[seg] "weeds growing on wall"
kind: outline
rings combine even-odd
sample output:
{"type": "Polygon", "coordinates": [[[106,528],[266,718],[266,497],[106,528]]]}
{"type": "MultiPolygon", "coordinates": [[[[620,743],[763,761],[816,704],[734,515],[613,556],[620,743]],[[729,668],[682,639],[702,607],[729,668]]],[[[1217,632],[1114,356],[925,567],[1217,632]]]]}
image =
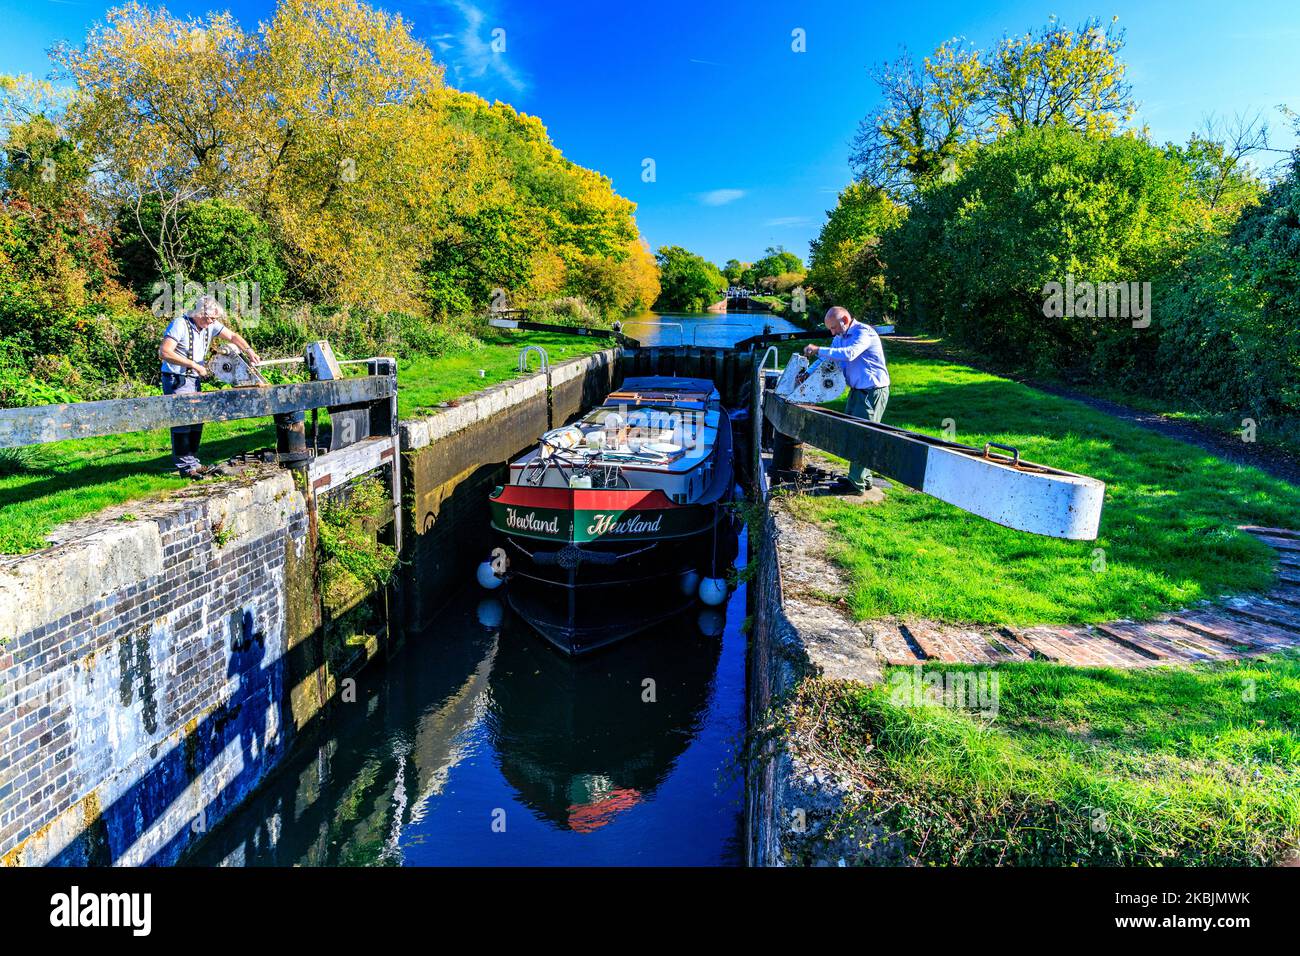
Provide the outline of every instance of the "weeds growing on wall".
{"type": "Polygon", "coordinates": [[[399,563],[395,549],[377,540],[376,533],[389,502],[386,486],[379,479],[367,479],[350,486],[341,493],[325,497],[319,504],[318,538],[322,554],[322,584],[327,606],[338,606],[351,596],[386,586],[399,563]]]}

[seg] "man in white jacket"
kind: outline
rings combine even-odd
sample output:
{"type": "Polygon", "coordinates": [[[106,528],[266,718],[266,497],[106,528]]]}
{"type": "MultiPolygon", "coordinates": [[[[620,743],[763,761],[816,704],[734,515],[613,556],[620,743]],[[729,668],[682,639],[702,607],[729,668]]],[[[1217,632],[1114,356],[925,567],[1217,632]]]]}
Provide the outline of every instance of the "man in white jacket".
{"type": "MultiPolygon", "coordinates": [[[[850,391],[845,410],[847,414],[875,422],[881,422],[888,401],[890,378],[880,337],[871,325],[854,320],[846,309],[836,306],[827,311],[823,322],[833,337],[831,346],[808,345],[803,352],[810,358],[822,358],[836,362],[843,368],[850,391]]],[[[848,481],[860,492],[872,487],[872,472],[863,462],[854,461],[849,464],[848,481]]]]}

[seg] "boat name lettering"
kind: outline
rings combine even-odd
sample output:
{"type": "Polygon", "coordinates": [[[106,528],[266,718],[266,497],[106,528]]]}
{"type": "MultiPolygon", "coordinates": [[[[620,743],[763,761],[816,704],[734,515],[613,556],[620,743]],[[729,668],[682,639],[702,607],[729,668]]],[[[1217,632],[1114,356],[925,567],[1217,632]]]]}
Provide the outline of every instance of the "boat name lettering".
{"type": "Polygon", "coordinates": [[[506,507],[506,522],[509,527],[516,529],[550,534],[554,535],[559,533],[559,516],[555,515],[548,520],[539,519],[534,510],[522,515],[514,509],[506,507]]]}
{"type": "Polygon", "coordinates": [[[603,513],[595,513],[593,522],[587,527],[587,534],[593,536],[655,533],[659,531],[661,526],[663,517],[661,512],[652,522],[635,515],[620,522],[620,513],[607,514],[603,513]]]}

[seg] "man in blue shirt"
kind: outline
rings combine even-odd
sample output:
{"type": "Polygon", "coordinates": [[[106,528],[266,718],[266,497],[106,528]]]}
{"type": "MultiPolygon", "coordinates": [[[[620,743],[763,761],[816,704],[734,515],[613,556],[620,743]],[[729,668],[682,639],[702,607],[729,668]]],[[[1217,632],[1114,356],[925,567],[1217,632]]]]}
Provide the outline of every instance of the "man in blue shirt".
{"type": "MultiPolygon", "coordinates": [[[[161,381],[164,394],[196,394],[201,391],[200,380],[211,374],[205,364],[212,342],[217,339],[230,342],[246,354],[254,365],[260,361],[256,353],[241,335],[224,326],[225,310],[211,295],[202,297],[186,314],[173,320],[166,329],[159,351],[162,368],[161,381]]],[[[173,463],[182,477],[200,478],[212,471],[201,464],[197,456],[203,429],[202,423],[171,428],[172,457],[173,463]]]]}
{"type": "MultiPolygon", "coordinates": [[[[850,390],[845,408],[846,414],[876,422],[881,422],[888,400],[890,379],[880,337],[871,325],[854,320],[846,309],[836,306],[827,311],[823,322],[833,337],[831,347],[808,345],[804,351],[806,356],[834,361],[842,367],[850,390]]],[[[872,472],[863,462],[855,461],[849,464],[848,480],[860,493],[872,487],[872,472]]]]}

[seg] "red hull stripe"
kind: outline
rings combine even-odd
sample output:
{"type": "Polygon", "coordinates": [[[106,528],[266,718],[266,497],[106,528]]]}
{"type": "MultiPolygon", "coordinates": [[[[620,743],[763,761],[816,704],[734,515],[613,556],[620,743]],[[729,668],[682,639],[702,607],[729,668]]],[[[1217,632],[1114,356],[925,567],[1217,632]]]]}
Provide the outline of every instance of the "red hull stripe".
{"type": "Polygon", "coordinates": [[[531,487],[506,485],[499,496],[493,496],[495,502],[521,507],[591,511],[664,510],[682,507],[671,500],[660,489],[620,489],[616,490],[531,487]]]}

